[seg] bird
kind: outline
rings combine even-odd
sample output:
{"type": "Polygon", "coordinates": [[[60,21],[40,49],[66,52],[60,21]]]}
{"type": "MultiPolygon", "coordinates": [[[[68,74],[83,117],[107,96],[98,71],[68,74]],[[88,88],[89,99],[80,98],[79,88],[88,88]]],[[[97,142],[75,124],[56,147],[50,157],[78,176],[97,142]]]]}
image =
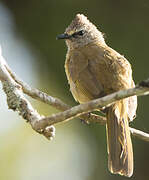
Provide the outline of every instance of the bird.
{"type": "MultiPolygon", "coordinates": [[[[76,14],[76,15],[72,22],[66,29],[64,33],[57,36],[57,39],[64,39],[68,48],[66,56],[65,65],[65,70],[69,85],[70,85],[70,90],[75,100],[81,104],[92,100],[98,98],[102,97],[115,92],[126,89],[135,87],[132,75],[132,70],[131,65],[125,57],[110,47],[106,44],[104,36],[102,32],[98,30],[96,26],[88,20],[86,16],[82,14],[76,14]]],[[[103,110],[105,114],[107,120],[106,127],[107,141],[108,163],[108,167],[111,173],[117,174],[128,177],[132,176],[134,167],[133,162],[133,151],[131,137],[129,127],[129,122],[133,120],[136,115],[137,103],[137,99],[136,95],[131,97],[127,98],[117,101],[113,104],[107,107],[103,110]]]]}

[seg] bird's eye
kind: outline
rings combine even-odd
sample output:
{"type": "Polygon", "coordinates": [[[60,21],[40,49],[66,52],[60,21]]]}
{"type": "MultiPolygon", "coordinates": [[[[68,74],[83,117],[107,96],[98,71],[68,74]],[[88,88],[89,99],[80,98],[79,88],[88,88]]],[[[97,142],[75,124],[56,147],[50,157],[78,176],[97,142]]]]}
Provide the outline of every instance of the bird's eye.
{"type": "Polygon", "coordinates": [[[81,31],[75,32],[72,36],[72,37],[77,38],[79,36],[83,36],[85,32],[84,30],[79,30],[81,31]]]}
{"type": "Polygon", "coordinates": [[[82,30],[77,33],[79,36],[83,36],[85,32],[83,31],[85,30],[82,30]]]}

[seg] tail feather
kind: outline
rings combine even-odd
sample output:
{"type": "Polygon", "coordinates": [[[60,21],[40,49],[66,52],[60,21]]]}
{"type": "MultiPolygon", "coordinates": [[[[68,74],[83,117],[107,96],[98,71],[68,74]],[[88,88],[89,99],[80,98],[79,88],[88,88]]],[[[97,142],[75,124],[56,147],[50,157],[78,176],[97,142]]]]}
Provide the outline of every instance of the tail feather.
{"type": "Polygon", "coordinates": [[[120,100],[122,101],[119,101],[110,107],[109,108],[107,112],[107,139],[108,159],[108,163],[109,169],[112,173],[116,174],[120,174],[129,177],[133,174],[133,155],[132,144],[131,140],[129,126],[128,121],[127,108],[126,110],[127,105],[126,104],[124,104],[128,102],[124,100],[120,100]]]}

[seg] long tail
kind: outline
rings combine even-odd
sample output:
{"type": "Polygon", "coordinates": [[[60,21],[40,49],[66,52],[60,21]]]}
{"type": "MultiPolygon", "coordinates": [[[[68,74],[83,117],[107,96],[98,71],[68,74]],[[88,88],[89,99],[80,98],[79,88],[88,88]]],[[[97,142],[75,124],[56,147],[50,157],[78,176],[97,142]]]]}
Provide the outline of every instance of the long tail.
{"type": "Polygon", "coordinates": [[[109,169],[112,173],[117,174],[123,175],[128,177],[132,176],[133,172],[133,152],[131,139],[130,134],[129,126],[128,122],[127,109],[127,102],[125,99],[117,102],[108,109],[106,114],[107,118],[107,139],[108,159],[108,165],[109,169]]]}

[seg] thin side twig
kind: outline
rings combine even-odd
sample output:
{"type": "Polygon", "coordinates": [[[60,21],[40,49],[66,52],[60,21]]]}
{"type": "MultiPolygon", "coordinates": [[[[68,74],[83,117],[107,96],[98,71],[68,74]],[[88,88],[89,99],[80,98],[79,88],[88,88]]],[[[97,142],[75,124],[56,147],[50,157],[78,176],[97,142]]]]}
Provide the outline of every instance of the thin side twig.
{"type": "Polygon", "coordinates": [[[144,141],[148,141],[149,143],[149,134],[139,130],[132,128],[130,128],[131,133],[133,136],[138,138],[144,141]]]}

